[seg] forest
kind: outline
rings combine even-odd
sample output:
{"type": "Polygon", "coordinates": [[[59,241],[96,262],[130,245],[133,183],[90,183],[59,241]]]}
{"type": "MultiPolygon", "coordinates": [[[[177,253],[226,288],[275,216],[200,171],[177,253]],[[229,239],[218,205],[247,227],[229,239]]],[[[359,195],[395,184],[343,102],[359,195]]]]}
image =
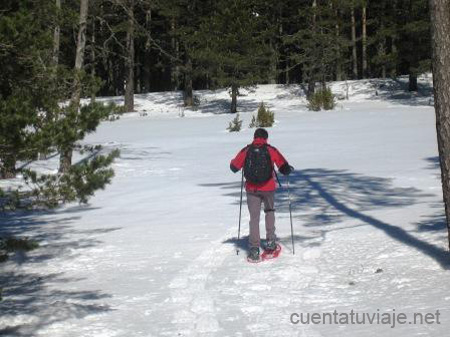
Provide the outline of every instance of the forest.
{"type": "Polygon", "coordinates": [[[309,96],[319,87],[325,88],[328,81],[353,79],[397,77],[401,75],[409,75],[409,91],[417,91],[417,75],[431,70],[431,45],[428,0],[365,1],[359,0],[310,0],[306,1],[246,0],[76,0],[3,0],[0,5],[0,158],[0,178],[16,177],[18,163],[47,157],[52,154],[60,155],[59,172],[67,175],[40,177],[24,170],[25,177],[43,193],[52,195],[52,204],[77,199],[81,192],[83,200],[94,191],[89,186],[102,187],[113,176],[107,167],[118,153],[111,153],[107,156],[95,155],[95,149],[89,149],[97,161],[72,166],[72,152],[79,149],[78,142],[114,113],[134,111],[134,94],[158,91],[182,91],[186,108],[197,105],[195,90],[225,88],[229,89],[231,100],[229,112],[237,113],[239,89],[262,84],[301,84],[309,96]],[[95,102],[96,96],[122,96],[126,97],[124,106],[106,106],[95,102]],[[80,106],[81,98],[89,98],[91,104],[80,106]],[[95,173],[94,184],[85,178],[95,173]],[[79,185],[78,191],[73,191],[72,185],[79,185]]]}
{"type": "MultiPolygon", "coordinates": [[[[155,91],[183,90],[186,94],[186,105],[192,104],[192,90],[222,87],[236,88],[257,83],[306,83],[312,91],[315,83],[338,80],[410,75],[410,90],[417,90],[417,74],[431,70],[428,0],[365,1],[357,0],[310,0],[306,1],[244,0],[223,1],[199,0],[86,0],[85,21],[79,24],[80,1],[6,1],[1,4],[2,24],[1,38],[3,51],[13,54],[8,48],[8,39],[41,37],[27,42],[29,51],[43,53],[40,57],[48,70],[52,65],[72,69],[75,62],[78,29],[82,28],[87,43],[83,71],[94,78],[102,78],[96,84],[99,95],[119,95],[155,91]]],[[[8,70],[3,68],[8,62],[2,55],[2,75],[8,70]]],[[[132,110],[132,102],[126,108],[132,110]]]]}
{"type": "Polygon", "coordinates": [[[447,284],[450,276],[450,0],[0,0],[0,335],[76,337],[107,336],[399,336],[448,336],[450,303],[447,284]],[[393,318],[388,322],[293,323],[296,313],[330,314],[386,315],[393,318]],[[267,173],[255,183],[243,172],[256,162],[254,171],[267,173]],[[425,322],[410,324],[400,316],[425,316],[425,322]],[[438,319],[442,311],[442,321],[426,322],[430,315],[438,319]]]}

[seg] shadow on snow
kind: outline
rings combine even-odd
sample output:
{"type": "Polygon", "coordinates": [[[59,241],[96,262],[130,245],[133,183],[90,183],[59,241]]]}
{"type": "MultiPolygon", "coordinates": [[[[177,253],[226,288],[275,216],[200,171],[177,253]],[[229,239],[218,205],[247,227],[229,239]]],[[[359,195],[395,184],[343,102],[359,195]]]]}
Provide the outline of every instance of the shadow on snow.
{"type": "MultiPolygon", "coordinates": [[[[1,317],[25,315],[30,317],[26,318],[26,323],[19,323],[13,326],[6,326],[4,321],[0,330],[0,335],[19,336],[33,336],[40,329],[55,323],[64,321],[71,318],[81,319],[89,315],[105,312],[112,310],[108,305],[102,303],[103,300],[112,296],[99,290],[90,290],[84,291],[68,290],[63,285],[69,283],[75,283],[82,278],[67,277],[62,273],[52,273],[48,274],[29,271],[25,268],[19,268],[14,267],[26,262],[27,266],[34,263],[52,263],[52,259],[59,256],[77,257],[77,250],[81,255],[83,249],[96,246],[103,242],[92,236],[99,235],[121,229],[119,228],[96,228],[85,230],[77,230],[72,225],[81,218],[80,213],[95,209],[88,206],[76,206],[65,209],[52,211],[30,212],[17,212],[6,215],[0,215],[0,236],[30,237],[40,243],[40,247],[30,253],[16,252],[7,262],[0,265],[4,269],[0,275],[0,286],[3,290],[3,299],[0,303],[0,323],[1,317]]],[[[34,271],[40,270],[33,267],[34,271]]]]}
{"type": "MultiPolygon", "coordinates": [[[[358,219],[358,226],[369,225],[379,229],[394,240],[414,248],[438,262],[442,268],[450,269],[450,256],[448,252],[414,235],[416,233],[427,231],[443,231],[445,227],[445,218],[443,214],[443,205],[435,205],[440,210],[437,215],[415,224],[418,229],[409,231],[376,218],[366,213],[375,210],[384,210],[408,206],[423,202],[423,198],[432,196],[414,188],[399,188],[392,185],[391,179],[366,176],[342,170],[332,170],[318,168],[296,171],[289,176],[290,184],[290,196],[293,210],[294,226],[296,221],[301,221],[303,227],[311,229],[312,237],[295,237],[296,243],[301,245],[318,244],[327,232],[350,228],[345,222],[346,219],[358,219]]],[[[279,214],[289,213],[289,200],[286,185],[286,178],[280,176],[283,186],[277,190],[276,199],[276,209],[279,214]]],[[[224,194],[235,198],[234,204],[239,205],[240,195],[240,181],[235,183],[213,184],[205,184],[201,186],[219,187],[228,192],[224,194]]],[[[248,243],[245,237],[238,241],[234,238],[225,241],[225,243],[232,243],[242,248],[248,243]]],[[[289,247],[290,237],[280,239],[289,247]]]]}

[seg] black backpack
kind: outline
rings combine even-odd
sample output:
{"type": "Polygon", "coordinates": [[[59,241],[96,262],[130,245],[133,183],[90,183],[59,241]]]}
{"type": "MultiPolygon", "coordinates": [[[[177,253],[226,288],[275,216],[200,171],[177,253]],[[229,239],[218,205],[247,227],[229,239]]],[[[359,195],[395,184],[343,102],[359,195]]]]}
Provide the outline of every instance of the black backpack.
{"type": "Polygon", "coordinates": [[[261,184],[266,182],[272,178],[273,164],[266,144],[260,146],[256,146],[252,144],[248,146],[248,148],[244,165],[244,175],[247,181],[254,184],[261,184]]]}

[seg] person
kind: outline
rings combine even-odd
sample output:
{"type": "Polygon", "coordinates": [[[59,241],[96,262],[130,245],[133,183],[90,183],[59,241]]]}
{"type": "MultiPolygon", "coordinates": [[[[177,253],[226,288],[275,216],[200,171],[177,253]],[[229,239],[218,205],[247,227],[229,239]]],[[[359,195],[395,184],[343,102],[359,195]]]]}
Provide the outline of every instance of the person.
{"type": "Polygon", "coordinates": [[[247,198],[247,203],[250,215],[249,234],[249,251],[248,258],[251,262],[255,262],[259,261],[260,235],[259,224],[261,208],[261,204],[264,204],[266,236],[266,244],[265,249],[269,251],[274,251],[277,247],[275,231],[275,214],[274,201],[276,186],[274,164],[278,167],[279,172],[284,175],[288,175],[292,172],[293,168],[279,151],[274,147],[268,144],[268,132],[263,128],[258,128],[254,133],[254,137],[253,142],[242,149],[230,163],[230,169],[235,173],[242,169],[246,181],[245,187],[247,198]]]}

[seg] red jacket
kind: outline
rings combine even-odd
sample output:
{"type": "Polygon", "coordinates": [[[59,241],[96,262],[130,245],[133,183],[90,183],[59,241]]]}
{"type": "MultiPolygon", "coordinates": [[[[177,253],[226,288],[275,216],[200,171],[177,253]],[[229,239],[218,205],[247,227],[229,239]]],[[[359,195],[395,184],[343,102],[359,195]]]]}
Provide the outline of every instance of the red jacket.
{"type": "MultiPolygon", "coordinates": [[[[261,146],[267,143],[267,148],[269,152],[272,162],[276,164],[279,169],[285,167],[290,170],[289,165],[287,161],[277,149],[268,144],[266,139],[262,138],[255,138],[252,144],[257,146],[261,146]]],[[[246,182],[245,185],[247,191],[274,191],[276,188],[275,176],[275,172],[274,172],[271,179],[264,183],[260,184],[253,184],[249,182],[246,182]]],[[[235,172],[243,168],[248,150],[248,146],[244,147],[230,163],[230,168],[235,172]]]]}

